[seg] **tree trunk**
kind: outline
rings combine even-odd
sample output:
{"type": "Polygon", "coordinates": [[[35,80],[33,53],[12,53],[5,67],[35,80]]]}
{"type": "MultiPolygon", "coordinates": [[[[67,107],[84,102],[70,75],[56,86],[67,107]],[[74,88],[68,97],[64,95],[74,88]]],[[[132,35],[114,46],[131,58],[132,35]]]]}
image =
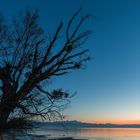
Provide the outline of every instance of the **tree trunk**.
{"type": "Polygon", "coordinates": [[[7,100],[3,100],[2,98],[0,105],[0,133],[2,133],[7,127],[7,122],[10,114],[13,110],[14,109],[13,104],[13,103],[7,100]]]}
{"type": "Polygon", "coordinates": [[[7,121],[9,116],[11,112],[11,110],[7,108],[5,108],[5,105],[4,107],[0,107],[0,133],[2,133],[7,127],[7,121]]]}

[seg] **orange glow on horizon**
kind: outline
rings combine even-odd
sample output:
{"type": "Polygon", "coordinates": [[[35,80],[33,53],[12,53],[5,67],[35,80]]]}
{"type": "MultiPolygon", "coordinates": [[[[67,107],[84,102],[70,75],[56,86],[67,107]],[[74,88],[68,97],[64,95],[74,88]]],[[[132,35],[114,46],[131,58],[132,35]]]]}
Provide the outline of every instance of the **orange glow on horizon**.
{"type": "Polygon", "coordinates": [[[108,123],[115,124],[140,124],[140,120],[80,120],[83,122],[91,123],[104,124],[108,123]]]}

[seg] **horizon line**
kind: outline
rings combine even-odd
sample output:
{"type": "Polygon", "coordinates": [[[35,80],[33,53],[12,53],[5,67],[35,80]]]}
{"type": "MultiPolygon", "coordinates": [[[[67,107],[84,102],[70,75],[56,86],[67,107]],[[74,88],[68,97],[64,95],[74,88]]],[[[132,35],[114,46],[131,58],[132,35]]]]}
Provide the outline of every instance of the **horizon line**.
{"type": "Polygon", "coordinates": [[[103,124],[110,124],[123,125],[131,125],[129,124],[134,125],[140,125],[140,120],[86,120],[80,119],[78,120],[67,120],[70,121],[79,121],[85,123],[90,123],[103,124]]]}

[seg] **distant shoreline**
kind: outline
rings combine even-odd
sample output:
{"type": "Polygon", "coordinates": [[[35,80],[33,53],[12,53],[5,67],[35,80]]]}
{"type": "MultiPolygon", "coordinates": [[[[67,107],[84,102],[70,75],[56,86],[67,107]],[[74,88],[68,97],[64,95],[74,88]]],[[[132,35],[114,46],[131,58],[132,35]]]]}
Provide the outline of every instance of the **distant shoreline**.
{"type": "Polygon", "coordinates": [[[108,123],[102,124],[92,123],[88,123],[77,121],[59,121],[55,122],[35,122],[36,126],[45,127],[60,127],[75,128],[140,128],[140,124],[114,124],[108,123]]]}

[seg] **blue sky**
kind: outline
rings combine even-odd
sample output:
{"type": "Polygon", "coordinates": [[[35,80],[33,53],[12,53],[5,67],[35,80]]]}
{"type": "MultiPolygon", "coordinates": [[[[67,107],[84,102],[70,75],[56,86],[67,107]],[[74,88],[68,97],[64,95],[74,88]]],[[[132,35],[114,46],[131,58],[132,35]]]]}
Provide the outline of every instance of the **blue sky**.
{"type": "Polygon", "coordinates": [[[94,31],[92,35],[84,46],[90,49],[90,55],[92,59],[87,64],[83,69],[62,77],[53,79],[50,84],[48,88],[63,88],[72,92],[78,91],[78,93],[71,101],[71,103],[65,113],[69,119],[75,119],[85,121],[105,121],[134,120],[140,120],[140,1],[138,0],[38,0],[0,0],[0,10],[9,20],[20,11],[31,9],[39,9],[40,13],[40,22],[46,31],[52,32],[61,20],[67,21],[70,17],[79,7],[83,7],[83,14],[87,12],[99,17],[99,19],[93,20],[88,23],[88,27],[89,27],[94,31]]]}

